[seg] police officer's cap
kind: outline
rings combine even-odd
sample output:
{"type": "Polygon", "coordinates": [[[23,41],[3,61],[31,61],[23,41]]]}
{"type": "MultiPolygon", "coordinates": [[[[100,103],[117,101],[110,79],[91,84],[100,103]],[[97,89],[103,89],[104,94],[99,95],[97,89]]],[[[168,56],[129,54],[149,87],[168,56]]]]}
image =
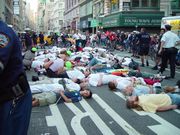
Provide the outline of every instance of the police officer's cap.
{"type": "Polygon", "coordinates": [[[166,24],[165,27],[166,30],[171,30],[171,28],[172,26],[168,24],[166,24]]]}

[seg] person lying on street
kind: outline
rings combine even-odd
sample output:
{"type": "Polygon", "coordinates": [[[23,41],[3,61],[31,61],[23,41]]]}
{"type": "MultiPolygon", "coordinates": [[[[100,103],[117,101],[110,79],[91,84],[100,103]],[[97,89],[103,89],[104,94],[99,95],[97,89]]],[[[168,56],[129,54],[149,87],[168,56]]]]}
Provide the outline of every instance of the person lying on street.
{"type": "Polygon", "coordinates": [[[180,106],[180,95],[178,94],[173,94],[170,93],[166,94],[149,94],[138,96],[130,96],[127,100],[126,102],[127,108],[132,109],[142,110],[148,112],[153,112],[151,113],[166,111],[176,109],[180,106]]]}

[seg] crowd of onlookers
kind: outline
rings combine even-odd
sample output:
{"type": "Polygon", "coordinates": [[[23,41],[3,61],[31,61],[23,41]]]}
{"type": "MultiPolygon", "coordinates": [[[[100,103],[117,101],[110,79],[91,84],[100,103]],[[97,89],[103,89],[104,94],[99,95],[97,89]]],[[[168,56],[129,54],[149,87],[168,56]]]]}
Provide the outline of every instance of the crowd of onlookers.
{"type": "MultiPolygon", "coordinates": [[[[139,31],[127,32],[117,30],[117,32],[109,31],[102,32],[98,30],[96,34],[91,34],[87,32],[81,32],[77,31],[77,32],[73,34],[63,33],[63,32],[59,35],[55,34],[57,33],[52,33],[48,36],[44,36],[44,35],[41,31],[39,35],[37,35],[35,31],[31,33],[27,31],[27,32],[23,34],[19,34],[19,38],[20,38],[23,45],[23,49],[25,50],[29,50],[32,46],[37,46],[37,45],[42,48],[43,48],[48,45],[53,45],[63,47],[68,47],[68,48],[73,46],[76,51],[82,51],[82,48],[86,46],[96,47],[100,47],[105,48],[110,51],[113,52],[115,49],[121,51],[127,51],[128,53],[132,53],[132,57],[141,58],[142,67],[146,65],[149,66],[148,57],[155,62],[155,66],[151,69],[156,70],[158,70],[158,68],[161,64],[161,54],[158,54],[161,44],[161,40],[162,36],[165,32],[165,29],[161,29],[159,34],[150,34],[146,32],[145,28],[142,28],[140,32],[139,31]]],[[[176,62],[176,66],[180,66],[180,53],[178,52],[175,60],[176,62]]]]}

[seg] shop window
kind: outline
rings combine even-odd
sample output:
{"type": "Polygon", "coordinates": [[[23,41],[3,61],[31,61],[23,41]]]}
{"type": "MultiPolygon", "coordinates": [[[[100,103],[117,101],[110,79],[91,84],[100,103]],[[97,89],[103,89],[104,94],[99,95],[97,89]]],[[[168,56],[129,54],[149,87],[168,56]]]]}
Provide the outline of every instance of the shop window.
{"type": "Polygon", "coordinates": [[[171,3],[171,8],[174,9],[179,9],[180,11],[180,0],[172,0],[171,3]]]}
{"type": "Polygon", "coordinates": [[[132,0],[132,7],[139,7],[140,5],[140,1],[138,0],[132,0]]]}
{"type": "Polygon", "coordinates": [[[148,7],[149,5],[149,0],[142,0],[142,7],[148,7]]]}
{"type": "Polygon", "coordinates": [[[155,8],[159,7],[159,4],[160,0],[131,0],[132,4],[131,2],[132,7],[134,7],[137,8],[135,7],[140,8],[155,8]]]}
{"type": "Polygon", "coordinates": [[[159,0],[151,0],[151,6],[154,7],[158,7],[159,3],[159,0]]]}

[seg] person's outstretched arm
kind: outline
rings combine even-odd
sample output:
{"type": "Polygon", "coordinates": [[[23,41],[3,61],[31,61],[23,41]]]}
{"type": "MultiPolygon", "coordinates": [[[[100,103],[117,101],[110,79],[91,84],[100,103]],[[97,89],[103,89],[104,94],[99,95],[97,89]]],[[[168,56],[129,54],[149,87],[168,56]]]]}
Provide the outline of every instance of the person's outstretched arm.
{"type": "Polygon", "coordinates": [[[178,106],[176,105],[170,105],[168,106],[162,107],[158,107],[156,111],[163,112],[161,111],[166,111],[170,110],[177,109],[178,106]]]}
{"type": "Polygon", "coordinates": [[[69,98],[65,96],[64,91],[60,91],[60,95],[64,100],[64,101],[68,103],[72,102],[73,101],[69,98]]]}

